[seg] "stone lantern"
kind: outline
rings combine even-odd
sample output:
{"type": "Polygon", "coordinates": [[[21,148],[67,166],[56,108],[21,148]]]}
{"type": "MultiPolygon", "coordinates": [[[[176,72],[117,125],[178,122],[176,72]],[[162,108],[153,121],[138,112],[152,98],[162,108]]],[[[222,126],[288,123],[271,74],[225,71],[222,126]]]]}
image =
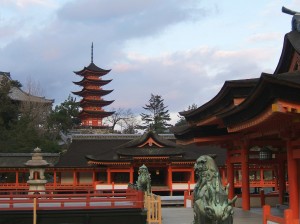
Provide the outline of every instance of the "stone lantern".
{"type": "Polygon", "coordinates": [[[27,161],[24,165],[30,168],[29,169],[30,174],[29,179],[27,182],[29,185],[29,194],[40,193],[44,193],[45,189],[45,185],[47,181],[44,174],[45,172],[45,168],[50,165],[47,161],[43,160],[42,154],[41,153],[41,149],[37,147],[37,148],[34,149],[34,153],[32,155],[32,159],[27,161]]]}

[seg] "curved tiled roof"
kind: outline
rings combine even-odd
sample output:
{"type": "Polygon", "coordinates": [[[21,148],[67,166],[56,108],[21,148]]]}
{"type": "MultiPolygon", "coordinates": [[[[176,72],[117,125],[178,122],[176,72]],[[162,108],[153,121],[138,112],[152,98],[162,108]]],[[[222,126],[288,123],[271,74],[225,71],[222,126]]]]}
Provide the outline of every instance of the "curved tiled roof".
{"type": "Polygon", "coordinates": [[[97,66],[92,62],[89,66],[85,67],[81,70],[80,71],[76,71],[74,72],[75,74],[84,76],[87,73],[89,73],[89,75],[101,76],[105,75],[111,71],[112,70],[107,70],[100,68],[97,66]]]}

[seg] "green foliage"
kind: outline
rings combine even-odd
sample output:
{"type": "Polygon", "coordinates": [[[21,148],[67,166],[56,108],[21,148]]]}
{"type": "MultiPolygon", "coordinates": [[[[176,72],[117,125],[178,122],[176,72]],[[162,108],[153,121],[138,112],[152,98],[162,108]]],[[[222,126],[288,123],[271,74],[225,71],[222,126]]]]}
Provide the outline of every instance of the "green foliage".
{"type": "Polygon", "coordinates": [[[55,107],[55,108],[50,115],[49,120],[49,126],[53,129],[57,130],[58,132],[60,131],[67,132],[67,130],[71,129],[79,125],[80,124],[80,120],[78,119],[79,109],[79,104],[74,97],[72,97],[69,95],[67,100],[66,100],[61,104],[55,107]]]}
{"type": "MultiPolygon", "coordinates": [[[[185,117],[178,115],[180,119],[176,122],[175,126],[179,126],[186,125],[187,123],[186,119],[185,118],[185,117]]],[[[187,107],[189,108],[185,111],[189,111],[197,109],[199,107],[195,104],[193,104],[187,107]]]]}
{"type": "Polygon", "coordinates": [[[169,112],[170,111],[166,109],[167,107],[168,106],[164,106],[164,99],[159,95],[157,95],[151,94],[151,97],[149,101],[149,104],[146,104],[143,108],[149,113],[141,113],[141,118],[144,124],[140,126],[141,129],[152,130],[156,132],[157,133],[166,133],[168,129],[171,125],[167,123],[167,122],[171,120],[169,112]]]}
{"type": "MultiPolygon", "coordinates": [[[[22,85],[18,81],[12,80],[5,76],[2,75],[0,85],[0,152],[32,152],[33,149],[38,146],[38,147],[42,148],[43,152],[57,152],[61,149],[58,145],[57,140],[50,137],[49,131],[45,129],[44,125],[36,125],[37,122],[34,122],[32,117],[30,113],[24,113],[21,108],[20,102],[11,100],[9,93],[12,87],[18,87],[22,85]]],[[[35,117],[34,119],[40,119],[35,117]]]]}

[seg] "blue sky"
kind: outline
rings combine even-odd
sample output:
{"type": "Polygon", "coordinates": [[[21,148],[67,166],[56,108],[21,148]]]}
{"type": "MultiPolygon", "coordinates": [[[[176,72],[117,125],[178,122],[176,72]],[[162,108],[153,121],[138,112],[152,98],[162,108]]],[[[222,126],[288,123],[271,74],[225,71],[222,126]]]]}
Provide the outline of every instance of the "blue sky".
{"type": "Polygon", "coordinates": [[[0,71],[11,72],[12,78],[21,81],[25,88],[29,79],[40,85],[40,92],[48,98],[55,99],[56,105],[65,100],[72,91],[78,91],[80,88],[71,82],[81,80],[73,73],[90,64],[91,43],[94,42],[94,63],[103,69],[113,69],[104,79],[114,79],[103,89],[115,89],[104,99],[116,101],[110,107],[130,109],[138,115],[150,97],[151,93],[161,95],[175,119],[178,112],[184,110],[193,103],[200,105],[206,102],[218,93],[225,80],[259,77],[262,72],[273,72],[280,57],[284,35],[291,30],[291,16],[281,12],[282,5],[300,12],[300,1],[260,0],[247,1],[227,0],[143,0],[13,0],[0,0],[0,71]]]}

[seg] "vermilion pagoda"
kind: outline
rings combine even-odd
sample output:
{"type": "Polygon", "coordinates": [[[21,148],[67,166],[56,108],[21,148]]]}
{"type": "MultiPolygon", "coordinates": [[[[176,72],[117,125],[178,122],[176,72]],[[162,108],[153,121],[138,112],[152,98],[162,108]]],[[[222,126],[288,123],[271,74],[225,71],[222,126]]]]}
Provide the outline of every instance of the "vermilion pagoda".
{"type": "Polygon", "coordinates": [[[91,62],[89,66],[82,69],[82,70],[74,72],[75,74],[83,77],[81,81],[77,82],[72,82],[75,84],[83,87],[81,91],[72,93],[79,96],[83,99],[79,102],[82,109],[79,115],[80,120],[83,127],[104,128],[103,122],[103,118],[107,117],[113,114],[115,112],[108,112],[103,109],[103,107],[109,105],[115,101],[107,101],[103,99],[103,95],[104,96],[112,92],[114,90],[103,90],[101,87],[111,82],[113,80],[104,80],[101,78],[112,70],[107,70],[97,67],[93,62],[93,44],[92,46],[92,53],[91,62]]]}

